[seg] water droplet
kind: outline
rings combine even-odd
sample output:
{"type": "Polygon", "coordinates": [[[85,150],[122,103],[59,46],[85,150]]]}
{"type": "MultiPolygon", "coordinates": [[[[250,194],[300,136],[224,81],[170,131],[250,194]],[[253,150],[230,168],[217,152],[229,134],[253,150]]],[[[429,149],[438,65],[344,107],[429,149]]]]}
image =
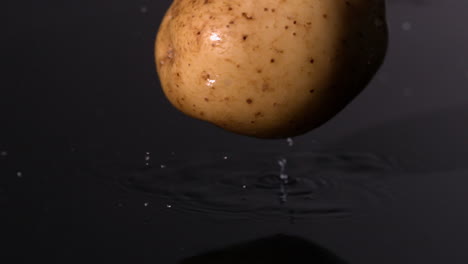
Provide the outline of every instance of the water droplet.
{"type": "Polygon", "coordinates": [[[245,189],[248,187],[245,185],[243,185],[242,188],[245,189]]]}
{"type": "Polygon", "coordinates": [[[148,12],[148,8],[146,6],[142,6],[140,9],[140,12],[143,13],[147,13],[148,12]]]}
{"type": "Polygon", "coordinates": [[[226,160],[230,157],[227,156],[224,156],[223,159],[226,160]]]}
{"type": "Polygon", "coordinates": [[[148,207],[149,205],[148,201],[147,203],[146,201],[144,204],[144,207],[148,207]]]}
{"type": "Polygon", "coordinates": [[[288,146],[292,147],[294,144],[294,143],[293,139],[289,137],[288,139],[287,137],[287,140],[288,146]]]}
{"type": "Polygon", "coordinates": [[[288,161],[284,158],[282,158],[278,160],[278,163],[281,169],[281,173],[283,173],[285,169],[287,162],[288,161]]]}
{"type": "Polygon", "coordinates": [[[161,170],[162,169],[165,169],[166,167],[166,165],[162,165],[164,164],[160,165],[161,170]]]}
{"type": "Polygon", "coordinates": [[[16,173],[16,174],[18,178],[22,178],[23,177],[23,173],[19,171],[16,173]]]}
{"type": "Polygon", "coordinates": [[[288,179],[288,175],[283,173],[281,174],[280,175],[280,179],[284,181],[287,181],[288,179]]]}
{"type": "Polygon", "coordinates": [[[151,156],[151,153],[150,152],[146,152],[145,155],[145,166],[149,166],[150,164],[149,162],[151,158],[150,154],[151,156]]]}
{"type": "Polygon", "coordinates": [[[9,154],[8,153],[7,151],[2,151],[1,153],[0,151],[0,156],[5,157],[9,154]]]}
{"type": "Polygon", "coordinates": [[[165,206],[168,208],[172,208],[172,205],[168,204],[165,206]]]}
{"type": "Polygon", "coordinates": [[[402,29],[405,31],[410,31],[412,29],[412,25],[411,23],[406,21],[407,22],[402,23],[402,29]]]}

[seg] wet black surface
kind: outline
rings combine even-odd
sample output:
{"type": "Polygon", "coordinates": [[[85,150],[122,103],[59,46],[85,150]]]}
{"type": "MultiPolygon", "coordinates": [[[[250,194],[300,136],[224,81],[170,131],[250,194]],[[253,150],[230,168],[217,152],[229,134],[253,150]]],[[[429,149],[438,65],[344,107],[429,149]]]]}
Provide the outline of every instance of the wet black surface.
{"type": "MultiPolygon", "coordinates": [[[[130,2],[100,1],[83,1],[71,3],[20,1],[7,3],[5,7],[7,23],[2,44],[2,81],[0,96],[0,261],[7,263],[180,263],[183,259],[223,249],[279,234],[297,237],[305,247],[321,248],[350,264],[382,263],[468,263],[468,217],[466,189],[468,182],[468,100],[468,64],[466,58],[467,35],[463,34],[467,7],[465,1],[389,1],[389,21],[392,37],[389,53],[384,66],[367,89],[341,113],[323,127],[295,139],[292,149],[283,141],[265,141],[238,136],[184,116],[173,109],[162,95],[153,64],[153,41],[160,19],[171,0],[130,2]],[[278,157],[289,157],[286,172],[291,178],[288,202],[280,203],[278,157]],[[248,195],[236,195],[244,191],[242,179],[254,187],[248,195]],[[305,194],[314,196],[309,202],[296,202],[305,194]],[[321,209],[304,214],[297,209],[321,209]],[[308,184],[298,184],[297,178],[305,178],[308,184]]],[[[253,246],[246,246],[258,258],[267,257],[253,246]]],[[[226,254],[243,255],[228,250],[226,254]]],[[[289,239],[284,237],[276,246],[289,239]]]]}

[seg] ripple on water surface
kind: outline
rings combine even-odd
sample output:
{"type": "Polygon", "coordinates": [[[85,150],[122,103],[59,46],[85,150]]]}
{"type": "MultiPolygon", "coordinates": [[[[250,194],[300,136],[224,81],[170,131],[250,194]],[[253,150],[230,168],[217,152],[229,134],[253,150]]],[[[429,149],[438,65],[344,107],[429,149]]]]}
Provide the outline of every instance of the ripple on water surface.
{"type": "Polygon", "coordinates": [[[199,213],[210,216],[234,218],[269,218],[277,216],[288,216],[296,219],[325,216],[345,217],[354,214],[384,207],[391,199],[391,193],[384,184],[386,177],[402,171],[392,159],[369,153],[292,153],[285,156],[269,153],[233,153],[229,155],[201,154],[190,155],[184,158],[175,156],[165,162],[163,166],[146,167],[141,169],[120,174],[119,182],[127,189],[146,193],[166,200],[173,205],[173,209],[189,213],[199,213]]]}

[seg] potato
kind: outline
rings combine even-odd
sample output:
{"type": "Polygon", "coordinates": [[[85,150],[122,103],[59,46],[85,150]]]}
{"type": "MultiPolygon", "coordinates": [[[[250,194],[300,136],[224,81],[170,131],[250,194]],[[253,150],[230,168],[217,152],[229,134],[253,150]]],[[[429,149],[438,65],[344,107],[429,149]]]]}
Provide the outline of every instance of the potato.
{"type": "Polygon", "coordinates": [[[210,122],[232,132],[260,138],[281,138],[299,135],[318,127],[333,117],[363,90],[383,62],[387,48],[388,34],[385,19],[385,0],[294,0],[175,0],[167,12],[160,26],[156,40],[155,55],[157,69],[163,90],[172,105],[187,115],[210,122]]]}

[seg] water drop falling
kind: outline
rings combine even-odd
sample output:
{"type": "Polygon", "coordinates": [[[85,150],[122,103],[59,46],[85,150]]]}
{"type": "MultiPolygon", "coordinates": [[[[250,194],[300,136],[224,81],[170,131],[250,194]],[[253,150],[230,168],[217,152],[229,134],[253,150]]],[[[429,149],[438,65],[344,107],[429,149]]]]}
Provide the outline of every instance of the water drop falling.
{"type": "Polygon", "coordinates": [[[16,174],[18,178],[22,178],[23,177],[23,173],[19,171],[16,173],[16,174]]]}
{"type": "Polygon", "coordinates": [[[286,203],[288,194],[287,192],[286,185],[288,184],[289,178],[285,171],[287,163],[287,160],[284,158],[282,158],[278,160],[278,163],[280,167],[279,177],[281,182],[280,185],[280,202],[282,203],[286,203]]]}
{"type": "Polygon", "coordinates": [[[161,169],[165,169],[166,167],[166,165],[162,164],[160,166],[161,169]]]}
{"type": "Polygon", "coordinates": [[[149,205],[148,201],[147,203],[146,201],[144,204],[144,207],[148,207],[149,205]]]}
{"type": "Polygon", "coordinates": [[[146,167],[150,166],[150,161],[151,157],[150,154],[151,154],[150,152],[146,152],[145,155],[145,166],[148,166],[146,167]]]}

